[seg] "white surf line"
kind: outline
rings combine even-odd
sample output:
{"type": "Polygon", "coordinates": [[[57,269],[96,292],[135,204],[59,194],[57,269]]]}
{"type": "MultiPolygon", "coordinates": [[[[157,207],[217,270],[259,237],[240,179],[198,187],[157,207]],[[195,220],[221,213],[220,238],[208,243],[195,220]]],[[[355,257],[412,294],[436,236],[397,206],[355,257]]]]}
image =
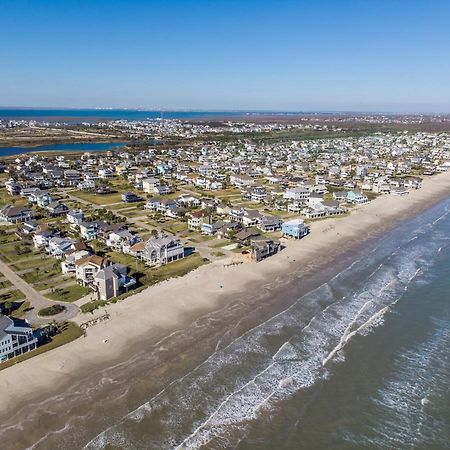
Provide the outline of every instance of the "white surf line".
{"type": "Polygon", "coordinates": [[[322,362],[322,366],[324,366],[335,356],[337,352],[344,348],[347,343],[352,337],[371,323],[376,319],[383,316],[385,312],[389,310],[390,306],[386,306],[372,316],[358,328],[346,336],[345,339],[341,339],[339,343],[322,362]]]}
{"type": "MultiPolygon", "coordinates": [[[[217,351],[214,351],[207,359],[183,376],[173,381],[149,400],[124,416],[117,424],[112,425],[97,435],[82,448],[85,449],[92,445],[99,438],[115,427],[120,425],[141,409],[143,409],[156,400],[175,384],[180,383],[189,376],[206,364],[216,355],[217,351]]],[[[305,296],[314,294],[317,291],[324,287],[344,273],[348,271],[356,264],[362,261],[366,257],[361,257],[353,262],[352,264],[338,273],[329,280],[323,283],[313,290],[306,293],[291,305],[275,315],[269,318],[265,321],[248,330],[240,336],[233,340],[224,348],[219,350],[221,353],[237,342],[248,336],[249,334],[258,329],[287,312],[298,305],[298,304],[305,296]]],[[[301,330],[303,331],[308,328],[311,323],[317,316],[314,316],[308,324],[308,325],[301,330]]],[[[318,313],[319,315],[324,313],[334,302],[318,313]]],[[[374,252],[378,247],[372,250],[374,252]]]]}
{"type": "Polygon", "coordinates": [[[448,211],[442,215],[432,222],[432,226],[433,225],[440,221],[441,220],[449,214],[449,211],[448,211]]]}
{"type": "Polygon", "coordinates": [[[274,363],[269,364],[266,368],[257,374],[250,380],[238,389],[234,391],[226,397],[206,420],[199,426],[187,437],[182,441],[182,443],[175,447],[175,450],[181,449],[184,444],[192,438],[200,431],[219,413],[223,406],[227,404],[230,399],[250,385],[255,383],[256,379],[262,375],[276,364],[276,362],[272,362],[274,363]]]}
{"type": "MultiPolygon", "coordinates": [[[[189,440],[194,437],[200,431],[215,417],[231,398],[237,394],[250,385],[255,383],[256,380],[268,370],[274,366],[279,363],[275,358],[283,348],[286,345],[295,337],[293,335],[289,340],[284,342],[277,351],[272,357],[273,363],[271,363],[267,366],[262,371],[255,375],[252,379],[230,394],[224,399],[212,414],[187,437],[174,449],[179,449],[189,440]]],[[[303,327],[299,334],[303,333],[303,332],[309,328],[313,321],[315,321],[319,316],[323,316],[325,311],[333,305],[327,305],[329,306],[313,317],[311,319],[305,327],[303,327]]],[[[266,403],[272,396],[276,394],[276,389],[271,394],[260,402],[252,411],[256,412],[262,404],[266,403]]]]}
{"type": "MultiPolygon", "coordinates": [[[[339,343],[325,359],[322,363],[322,367],[333,357],[334,357],[337,352],[342,349],[351,337],[353,336],[371,322],[371,320],[376,318],[380,312],[384,312],[390,307],[395,304],[398,300],[387,306],[372,316],[358,328],[352,332],[349,332],[351,328],[364,311],[369,304],[373,302],[373,300],[369,300],[363,305],[354,318],[346,328],[341,338],[339,343]]],[[[380,289],[380,293],[387,288],[391,284],[396,280],[390,280],[384,287],[380,289]]]]}
{"type": "MultiPolygon", "coordinates": [[[[275,365],[272,363],[259,373],[251,380],[226,397],[212,414],[175,448],[178,449],[182,448],[187,442],[198,434],[201,430],[207,426],[210,422],[221,410],[229,401],[233,397],[251,384],[254,384],[257,379],[269,369],[275,365]]],[[[362,325],[352,333],[349,334],[347,338],[343,340],[341,339],[342,344],[341,349],[351,337],[384,313],[388,308],[388,306],[372,316],[362,325]]],[[[300,332],[304,332],[319,316],[323,316],[327,309],[335,305],[334,301],[318,314],[314,316],[310,321],[300,332]]],[[[253,408],[252,409],[252,413],[257,412],[259,408],[267,402],[272,396],[276,394],[277,390],[275,390],[253,408]]],[[[370,300],[365,303],[353,320],[352,323],[357,319],[372,301],[370,300]]],[[[280,352],[291,340],[295,336],[292,336],[288,341],[284,342],[272,358],[274,360],[280,352]]],[[[387,288],[394,280],[390,280],[381,290],[381,291],[387,288]]],[[[382,267],[382,263],[374,272],[374,273],[382,267]]],[[[333,355],[338,351],[338,348],[333,355]]],[[[347,327],[345,334],[349,327],[347,327]]]]}

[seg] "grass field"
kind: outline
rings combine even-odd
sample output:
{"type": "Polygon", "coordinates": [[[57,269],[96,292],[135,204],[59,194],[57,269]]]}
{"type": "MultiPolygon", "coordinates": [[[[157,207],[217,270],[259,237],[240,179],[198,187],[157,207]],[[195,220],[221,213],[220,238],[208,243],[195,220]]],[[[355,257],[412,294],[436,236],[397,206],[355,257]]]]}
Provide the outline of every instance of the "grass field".
{"type": "Polygon", "coordinates": [[[4,279],[6,280],[0,281],[0,289],[3,289],[8,288],[12,286],[12,284],[8,279],[4,279]]]}
{"type": "Polygon", "coordinates": [[[189,225],[185,222],[173,222],[169,223],[165,223],[162,227],[162,230],[173,234],[180,233],[187,230],[188,226],[189,225]]]}
{"type": "Polygon", "coordinates": [[[46,289],[58,287],[61,284],[74,279],[68,275],[66,276],[62,276],[62,274],[61,274],[48,279],[42,280],[38,282],[35,283],[34,286],[38,291],[41,291],[46,289]]]}
{"type": "Polygon", "coordinates": [[[10,196],[7,192],[5,188],[1,188],[0,191],[0,207],[2,207],[8,204],[13,204],[16,206],[23,206],[27,204],[27,200],[24,198],[16,196],[10,196]]]}
{"type": "Polygon", "coordinates": [[[130,275],[136,277],[141,285],[151,285],[170,278],[182,276],[191,271],[199,267],[205,263],[203,259],[198,253],[194,253],[182,259],[157,268],[152,268],[147,266],[141,261],[136,260],[134,257],[120,253],[114,252],[109,252],[105,255],[114,262],[126,265],[130,271],[130,275]]]}
{"type": "Polygon", "coordinates": [[[61,270],[59,266],[58,267],[54,265],[50,265],[42,268],[38,267],[32,271],[20,275],[27,283],[34,284],[47,280],[52,277],[55,277],[61,274],[61,270]]]}
{"type": "Polygon", "coordinates": [[[55,259],[46,257],[43,255],[33,255],[27,259],[22,259],[14,263],[11,268],[17,271],[33,268],[41,268],[51,266],[57,262],[55,259]]]}
{"type": "MultiPolygon", "coordinates": [[[[0,245],[6,244],[7,243],[16,242],[20,240],[18,236],[13,232],[5,232],[4,234],[0,234],[0,245]]],[[[1,252],[1,247],[0,250],[1,252]]]]}
{"type": "Polygon", "coordinates": [[[37,255],[39,252],[34,248],[31,240],[24,240],[20,241],[12,242],[2,245],[0,249],[0,258],[4,261],[8,263],[13,262],[19,259],[23,259],[31,255],[37,255]]]}
{"type": "Polygon", "coordinates": [[[0,295],[0,303],[9,302],[16,302],[25,298],[25,296],[21,291],[17,290],[13,290],[6,293],[0,295]]]}
{"type": "Polygon", "coordinates": [[[72,302],[77,300],[83,297],[93,291],[87,287],[81,286],[76,283],[72,285],[60,288],[55,288],[53,292],[46,294],[48,298],[55,301],[68,302],[72,302]]]}
{"type": "Polygon", "coordinates": [[[71,191],[70,194],[83,200],[87,201],[96,205],[106,205],[121,202],[121,192],[117,192],[109,194],[98,195],[93,192],[81,191],[71,191]]]}

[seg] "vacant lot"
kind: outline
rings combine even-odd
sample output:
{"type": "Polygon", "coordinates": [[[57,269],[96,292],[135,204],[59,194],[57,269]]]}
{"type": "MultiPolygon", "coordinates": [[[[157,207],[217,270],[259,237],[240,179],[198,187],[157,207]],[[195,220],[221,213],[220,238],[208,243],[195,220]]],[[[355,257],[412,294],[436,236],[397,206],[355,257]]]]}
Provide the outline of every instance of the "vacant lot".
{"type": "Polygon", "coordinates": [[[5,244],[0,247],[0,257],[4,262],[10,263],[16,261],[20,259],[24,259],[28,256],[35,255],[39,254],[38,250],[34,249],[33,244],[31,240],[22,240],[20,241],[12,242],[5,244]]]}
{"type": "MultiPolygon", "coordinates": [[[[31,271],[24,273],[20,275],[27,283],[34,284],[46,281],[50,278],[58,276],[62,273],[59,264],[51,264],[43,267],[37,267],[31,271]]],[[[59,284],[59,281],[55,282],[59,284]]]]}
{"type": "Polygon", "coordinates": [[[51,300],[65,302],[72,302],[77,300],[83,297],[93,291],[88,288],[75,283],[75,284],[69,286],[58,288],[54,288],[53,292],[46,294],[46,297],[50,298],[51,300]]]}
{"type": "Polygon", "coordinates": [[[109,194],[104,194],[100,195],[93,192],[81,191],[73,191],[69,193],[79,198],[94,204],[99,205],[106,205],[121,202],[121,193],[117,192],[109,194]]]}

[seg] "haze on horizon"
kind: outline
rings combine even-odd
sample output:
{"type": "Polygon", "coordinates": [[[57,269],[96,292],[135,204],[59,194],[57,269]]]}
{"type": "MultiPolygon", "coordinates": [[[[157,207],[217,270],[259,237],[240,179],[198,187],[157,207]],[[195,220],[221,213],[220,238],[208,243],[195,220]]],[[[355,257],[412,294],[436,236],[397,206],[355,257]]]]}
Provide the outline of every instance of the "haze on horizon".
{"type": "Polygon", "coordinates": [[[0,104],[20,107],[133,108],[180,110],[361,111],[400,112],[450,112],[449,54],[450,32],[448,25],[450,2],[441,0],[422,1],[410,0],[367,2],[362,0],[336,1],[257,1],[219,0],[113,1],[79,2],[73,0],[37,2],[29,0],[0,3],[0,57],[3,63],[0,73],[0,104]]]}

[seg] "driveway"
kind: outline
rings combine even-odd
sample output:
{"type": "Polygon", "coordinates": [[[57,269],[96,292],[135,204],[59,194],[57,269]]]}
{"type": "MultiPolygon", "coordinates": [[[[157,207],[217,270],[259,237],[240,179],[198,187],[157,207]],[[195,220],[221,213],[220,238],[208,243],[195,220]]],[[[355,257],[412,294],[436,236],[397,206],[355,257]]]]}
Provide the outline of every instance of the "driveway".
{"type": "Polygon", "coordinates": [[[78,306],[72,303],[62,302],[55,302],[45,297],[36,290],[29,284],[21,278],[4,262],[0,261],[0,272],[19,290],[25,295],[30,304],[30,310],[25,314],[25,318],[35,325],[44,324],[54,320],[61,321],[68,320],[76,316],[79,312],[78,306]],[[37,312],[43,308],[58,304],[56,303],[64,304],[66,311],[58,315],[47,317],[40,317],[37,312]]]}

